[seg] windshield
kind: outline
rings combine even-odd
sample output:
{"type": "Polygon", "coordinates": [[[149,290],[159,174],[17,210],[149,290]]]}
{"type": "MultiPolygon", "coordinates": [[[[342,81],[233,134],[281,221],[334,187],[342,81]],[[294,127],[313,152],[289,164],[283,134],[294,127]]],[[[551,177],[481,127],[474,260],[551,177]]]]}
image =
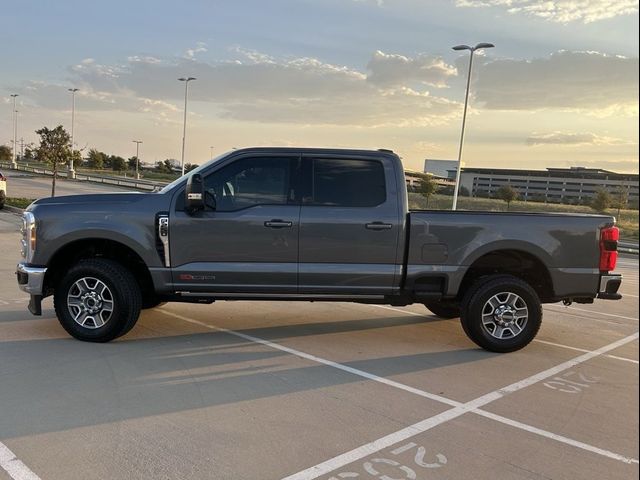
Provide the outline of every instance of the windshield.
{"type": "Polygon", "coordinates": [[[232,152],[230,151],[224,153],[201,165],[195,169],[189,172],[182,176],[165,186],[160,190],[156,193],[165,193],[169,191],[182,182],[185,178],[194,173],[200,173],[204,169],[208,167],[214,163],[219,161],[229,155],[232,152]]]}

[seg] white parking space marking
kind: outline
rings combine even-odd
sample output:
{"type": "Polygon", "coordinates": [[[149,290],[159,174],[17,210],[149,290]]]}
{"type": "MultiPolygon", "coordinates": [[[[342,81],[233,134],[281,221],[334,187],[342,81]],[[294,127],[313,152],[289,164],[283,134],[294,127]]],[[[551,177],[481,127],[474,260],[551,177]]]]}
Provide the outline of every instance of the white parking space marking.
{"type": "Polygon", "coordinates": [[[553,305],[547,305],[546,307],[552,309],[556,311],[560,311],[563,309],[568,310],[572,310],[589,313],[596,315],[601,315],[610,317],[614,318],[618,318],[638,322],[638,318],[624,316],[620,315],[585,309],[571,306],[565,307],[561,307],[553,305]]]}
{"type": "Polygon", "coordinates": [[[165,310],[157,310],[167,315],[214,330],[230,334],[248,341],[260,344],[318,363],[322,364],[374,381],[388,385],[426,398],[453,406],[457,406],[461,403],[441,396],[434,394],[391,380],[354,368],[300,351],[256,337],[202,322],[188,317],[165,310]]]}
{"type": "MultiPolygon", "coordinates": [[[[534,342],[571,350],[578,351],[585,353],[592,351],[590,350],[584,349],[567,345],[552,342],[536,339],[532,340],[534,342]]],[[[365,306],[380,308],[394,311],[404,313],[409,315],[418,316],[425,316],[422,314],[398,308],[381,305],[375,305],[367,305],[365,306]]],[[[638,365],[639,361],[623,357],[612,355],[603,355],[609,358],[634,363],[638,365]]],[[[605,322],[610,324],[613,322],[605,322]]],[[[616,322],[614,325],[618,325],[616,322]]]]}
{"type": "MultiPolygon", "coordinates": [[[[578,351],[585,353],[589,352],[590,350],[570,346],[553,342],[543,340],[535,339],[534,342],[562,348],[571,350],[578,351]]],[[[605,357],[613,359],[632,363],[639,364],[638,360],[631,359],[614,355],[605,355],[605,357]]]]}
{"type": "MultiPolygon", "coordinates": [[[[603,347],[565,362],[515,383],[489,393],[478,398],[429,418],[333,458],[309,468],[284,478],[283,480],[312,480],[391,446],[425,432],[437,426],[470,412],[480,414],[484,416],[532,433],[540,433],[540,429],[478,409],[505,396],[530,386],[603,354],[637,339],[639,335],[635,333],[603,347]]],[[[544,431],[544,437],[549,438],[581,448],[586,445],[588,450],[625,463],[638,464],[638,460],[624,456],[544,431]]]]}
{"type": "Polygon", "coordinates": [[[513,427],[533,433],[571,446],[629,464],[638,464],[638,460],[629,458],[604,449],[587,444],[567,437],[549,432],[530,425],[500,416],[484,410],[478,409],[473,412],[489,419],[495,420],[513,427]]]}
{"type": "MultiPolygon", "coordinates": [[[[357,369],[266,340],[239,332],[215,326],[189,317],[165,310],[158,310],[166,315],[213,330],[229,334],[246,340],[273,348],[314,362],[319,363],[411,393],[452,406],[453,408],[394,433],[309,469],[284,479],[289,480],[313,479],[333,471],[432,428],[467,413],[481,414],[479,408],[514,392],[552,376],[556,375],[563,371],[632,341],[638,338],[638,332],[594,351],[588,351],[583,355],[537,374],[466,403],[459,402],[357,369]]],[[[638,461],[588,444],[588,451],[602,454],[610,458],[628,463],[637,463],[638,461]]],[[[545,437],[549,438],[581,448],[582,442],[563,442],[564,437],[545,431],[545,437]]],[[[493,419],[502,423],[513,426],[517,422],[491,413],[493,419]]],[[[526,431],[536,433],[543,430],[532,427],[526,431]]]]}
{"type": "Polygon", "coordinates": [[[0,466],[13,480],[40,480],[40,477],[31,470],[20,460],[14,454],[4,443],[0,442],[0,466]]]}

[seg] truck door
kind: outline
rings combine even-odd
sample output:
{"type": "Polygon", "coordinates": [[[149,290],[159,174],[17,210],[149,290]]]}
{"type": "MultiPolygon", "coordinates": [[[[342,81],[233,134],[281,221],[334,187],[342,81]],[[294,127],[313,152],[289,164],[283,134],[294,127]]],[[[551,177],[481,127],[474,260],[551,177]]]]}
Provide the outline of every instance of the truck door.
{"type": "Polygon", "coordinates": [[[299,178],[300,160],[299,155],[254,155],[240,158],[204,176],[204,190],[209,206],[203,211],[189,216],[178,203],[170,219],[170,252],[174,288],[179,291],[219,293],[295,293],[297,289],[297,273],[300,203],[295,186],[299,178]]]}
{"type": "Polygon", "coordinates": [[[303,157],[303,171],[304,189],[300,219],[299,292],[322,294],[390,294],[400,273],[400,267],[397,263],[397,253],[400,226],[397,188],[391,162],[386,162],[381,158],[367,158],[323,155],[303,157]]]}

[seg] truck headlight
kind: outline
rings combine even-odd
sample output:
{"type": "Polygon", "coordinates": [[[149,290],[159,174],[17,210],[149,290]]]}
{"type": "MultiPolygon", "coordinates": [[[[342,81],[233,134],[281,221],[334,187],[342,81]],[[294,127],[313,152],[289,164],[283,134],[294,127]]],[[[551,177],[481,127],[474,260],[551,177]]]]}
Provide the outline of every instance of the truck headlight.
{"type": "Polygon", "coordinates": [[[22,256],[28,263],[32,261],[36,246],[36,223],[34,215],[30,212],[25,212],[22,217],[22,222],[21,231],[22,235],[21,244],[21,252],[22,256]]]}

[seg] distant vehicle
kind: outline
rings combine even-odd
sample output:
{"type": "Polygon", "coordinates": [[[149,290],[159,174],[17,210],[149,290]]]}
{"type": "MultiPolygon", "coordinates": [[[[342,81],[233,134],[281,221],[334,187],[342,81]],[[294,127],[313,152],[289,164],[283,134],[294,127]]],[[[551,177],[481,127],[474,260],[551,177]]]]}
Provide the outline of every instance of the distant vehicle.
{"type": "Polygon", "coordinates": [[[156,192],[84,195],[39,199],[23,215],[22,262],[17,266],[18,285],[32,296],[28,307],[35,316],[41,314],[41,299],[53,294],[56,316],[69,334],[83,341],[106,342],[125,334],[134,326],[142,308],[151,308],[166,301],[208,303],[221,300],[341,301],[402,306],[420,302],[439,318],[460,317],[464,331],[479,346],[495,352],[509,352],[525,347],[536,335],[542,322],[542,303],[564,302],[592,303],[595,298],[618,300],[622,276],[610,273],[616,266],[618,233],[613,216],[595,215],[428,211],[409,211],[404,172],[399,157],[391,151],[277,148],[252,148],[228,152],[156,192]]]}
{"type": "Polygon", "coordinates": [[[0,171],[0,209],[2,209],[3,208],[5,204],[7,188],[6,183],[7,185],[7,180],[5,176],[0,171]]]}

